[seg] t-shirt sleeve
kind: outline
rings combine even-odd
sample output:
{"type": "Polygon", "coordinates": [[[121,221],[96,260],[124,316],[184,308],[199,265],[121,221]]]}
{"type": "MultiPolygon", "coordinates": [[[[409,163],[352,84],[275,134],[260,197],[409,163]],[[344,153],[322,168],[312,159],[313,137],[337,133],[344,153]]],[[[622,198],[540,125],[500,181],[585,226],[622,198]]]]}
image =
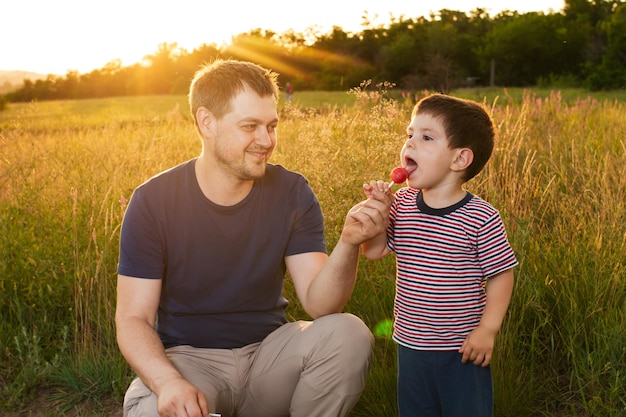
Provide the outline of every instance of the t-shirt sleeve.
{"type": "Polygon", "coordinates": [[[324,220],[320,204],[313,191],[306,180],[302,177],[298,182],[296,191],[295,206],[293,213],[293,220],[292,231],[285,254],[287,256],[310,252],[320,252],[327,253],[327,248],[325,239],[324,220]]]}
{"type": "Polygon", "coordinates": [[[387,235],[386,245],[387,249],[392,252],[395,252],[395,244],[394,235],[395,225],[397,214],[397,200],[394,200],[390,209],[389,218],[389,223],[386,230],[386,237],[387,235]]]}
{"type": "Polygon", "coordinates": [[[482,226],[478,232],[478,255],[480,264],[485,276],[489,278],[516,266],[518,262],[508,241],[505,229],[500,215],[496,211],[482,226]]]}
{"type": "Polygon", "coordinates": [[[159,230],[157,223],[141,188],[137,188],[133,194],[127,207],[122,223],[120,241],[120,250],[118,268],[118,274],[140,278],[159,279],[163,278],[165,266],[163,253],[165,249],[159,235],[159,230]]]}

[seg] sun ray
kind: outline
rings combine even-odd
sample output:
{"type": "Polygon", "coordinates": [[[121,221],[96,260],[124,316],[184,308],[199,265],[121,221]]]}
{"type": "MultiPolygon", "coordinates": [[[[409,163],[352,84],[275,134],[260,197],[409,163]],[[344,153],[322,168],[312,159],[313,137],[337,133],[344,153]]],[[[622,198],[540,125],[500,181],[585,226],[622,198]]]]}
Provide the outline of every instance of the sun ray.
{"type": "Polygon", "coordinates": [[[251,34],[243,35],[233,38],[232,44],[227,48],[226,53],[234,58],[253,61],[272,69],[283,75],[296,78],[306,78],[311,74],[302,68],[320,67],[320,62],[329,65],[354,66],[361,65],[360,61],[353,57],[336,54],[326,51],[315,49],[308,46],[298,46],[293,48],[301,48],[297,54],[301,57],[299,61],[303,67],[296,67],[287,63],[288,60],[283,59],[286,50],[274,40],[262,37],[262,33],[251,34]]]}

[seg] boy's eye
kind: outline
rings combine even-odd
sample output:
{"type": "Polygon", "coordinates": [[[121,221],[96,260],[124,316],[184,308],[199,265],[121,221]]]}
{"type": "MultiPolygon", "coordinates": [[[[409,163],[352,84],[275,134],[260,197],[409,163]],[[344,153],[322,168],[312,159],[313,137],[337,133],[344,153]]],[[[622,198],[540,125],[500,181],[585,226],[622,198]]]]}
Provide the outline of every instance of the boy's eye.
{"type": "Polygon", "coordinates": [[[427,135],[423,135],[422,139],[426,141],[430,141],[434,139],[433,138],[427,135]]]}

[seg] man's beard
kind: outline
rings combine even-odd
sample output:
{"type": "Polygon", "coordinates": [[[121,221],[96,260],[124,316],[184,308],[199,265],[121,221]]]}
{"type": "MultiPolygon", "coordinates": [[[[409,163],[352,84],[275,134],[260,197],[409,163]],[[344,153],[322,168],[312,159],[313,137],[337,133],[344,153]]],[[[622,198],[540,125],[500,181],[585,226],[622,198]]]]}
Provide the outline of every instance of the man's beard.
{"type": "Polygon", "coordinates": [[[246,181],[254,180],[264,177],[267,165],[267,161],[263,161],[263,163],[258,163],[254,164],[245,162],[241,164],[236,165],[230,160],[217,148],[215,155],[218,164],[226,170],[234,174],[239,180],[246,181]]]}

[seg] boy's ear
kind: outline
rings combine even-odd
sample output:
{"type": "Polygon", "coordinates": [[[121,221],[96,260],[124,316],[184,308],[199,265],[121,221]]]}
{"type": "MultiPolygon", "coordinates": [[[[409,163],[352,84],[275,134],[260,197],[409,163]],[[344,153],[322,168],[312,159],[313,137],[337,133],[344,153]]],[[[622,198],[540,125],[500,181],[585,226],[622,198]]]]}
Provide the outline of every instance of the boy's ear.
{"type": "Polygon", "coordinates": [[[458,148],[457,150],[456,157],[453,162],[451,168],[454,171],[462,171],[466,169],[470,166],[473,161],[474,155],[472,150],[468,148],[458,148]]]}

